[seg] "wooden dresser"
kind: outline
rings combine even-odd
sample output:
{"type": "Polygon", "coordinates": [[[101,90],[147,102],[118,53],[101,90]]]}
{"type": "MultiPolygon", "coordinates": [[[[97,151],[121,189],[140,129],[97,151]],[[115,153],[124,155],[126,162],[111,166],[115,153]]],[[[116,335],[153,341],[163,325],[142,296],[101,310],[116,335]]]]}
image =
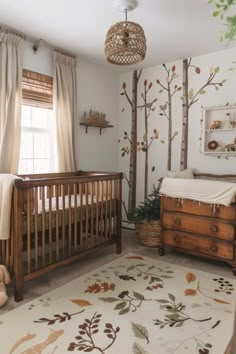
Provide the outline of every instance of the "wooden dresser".
{"type": "Polygon", "coordinates": [[[163,255],[165,246],[174,248],[193,255],[202,256],[226,262],[232,265],[233,274],[236,275],[236,234],[235,230],[236,226],[236,207],[235,202],[228,207],[208,204],[187,199],[181,200],[164,196],[161,196],[161,245],[159,248],[160,255],[163,255]]]}

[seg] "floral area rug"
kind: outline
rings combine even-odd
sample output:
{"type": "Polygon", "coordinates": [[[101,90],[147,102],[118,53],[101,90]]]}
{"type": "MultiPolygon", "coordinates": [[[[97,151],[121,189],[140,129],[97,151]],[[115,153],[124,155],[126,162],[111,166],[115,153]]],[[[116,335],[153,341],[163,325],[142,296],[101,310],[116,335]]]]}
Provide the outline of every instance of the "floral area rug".
{"type": "Polygon", "coordinates": [[[63,354],[71,352],[77,353],[112,354],[224,354],[233,334],[235,311],[235,294],[236,284],[235,280],[204,272],[179,266],[134,254],[128,254],[69,283],[31,302],[0,316],[0,352],[4,354],[63,354]]]}

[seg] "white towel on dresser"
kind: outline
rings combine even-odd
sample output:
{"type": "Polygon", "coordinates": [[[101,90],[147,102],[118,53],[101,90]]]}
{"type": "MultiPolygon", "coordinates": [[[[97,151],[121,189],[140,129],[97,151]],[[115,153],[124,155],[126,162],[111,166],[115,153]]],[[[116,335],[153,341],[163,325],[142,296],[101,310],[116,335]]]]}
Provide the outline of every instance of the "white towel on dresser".
{"type": "Polygon", "coordinates": [[[10,236],[10,226],[11,208],[12,194],[13,186],[15,179],[20,178],[16,176],[9,174],[0,174],[0,240],[5,240],[9,238],[10,236]]]}
{"type": "Polygon", "coordinates": [[[169,177],[163,179],[160,191],[160,195],[165,195],[170,197],[188,199],[194,200],[211,204],[221,204],[225,206],[229,206],[235,199],[236,193],[236,183],[218,181],[208,180],[187,179],[171,178],[167,178],[169,177]]]}

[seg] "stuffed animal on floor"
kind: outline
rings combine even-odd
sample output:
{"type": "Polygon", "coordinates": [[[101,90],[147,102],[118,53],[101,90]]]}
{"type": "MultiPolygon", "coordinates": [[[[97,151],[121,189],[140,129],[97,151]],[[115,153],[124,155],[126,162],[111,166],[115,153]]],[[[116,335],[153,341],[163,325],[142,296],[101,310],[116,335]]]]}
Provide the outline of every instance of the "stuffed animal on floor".
{"type": "Polygon", "coordinates": [[[6,291],[6,287],[5,285],[10,283],[11,279],[10,278],[9,272],[8,272],[6,267],[4,265],[0,265],[0,307],[4,306],[6,303],[8,299],[8,297],[6,291]]]}

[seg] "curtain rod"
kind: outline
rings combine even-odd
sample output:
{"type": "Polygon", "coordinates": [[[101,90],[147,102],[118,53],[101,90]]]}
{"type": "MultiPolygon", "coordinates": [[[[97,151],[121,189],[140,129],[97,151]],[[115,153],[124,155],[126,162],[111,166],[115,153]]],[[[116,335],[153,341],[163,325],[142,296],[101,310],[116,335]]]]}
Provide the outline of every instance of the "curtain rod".
{"type": "Polygon", "coordinates": [[[62,54],[66,55],[75,59],[77,57],[74,54],[70,53],[63,49],[59,48],[57,48],[53,46],[44,40],[42,39],[40,39],[36,41],[29,37],[26,38],[26,39],[34,43],[32,48],[35,54],[40,46],[43,47],[47,48],[53,51],[55,51],[62,54]]]}
{"type": "Polygon", "coordinates": [[[4,31],[7,33],[11,33],[20,36],[25,40],[27,40],[33,43],[34,43],[32,48],[35,54],[41,45],[53,51],[57,51],[59,53],[66,55],[75,59],[77,57],[76,55],[66,51],[66,50],[59,48],[57,48],[49,43],[42,39],[40,39],[36,40],[35,38],[25,35],[22,33],[17,31],[16,29],[12,28],[9,27],[4,24],[0,24],[0,31],[4,31]]]}

